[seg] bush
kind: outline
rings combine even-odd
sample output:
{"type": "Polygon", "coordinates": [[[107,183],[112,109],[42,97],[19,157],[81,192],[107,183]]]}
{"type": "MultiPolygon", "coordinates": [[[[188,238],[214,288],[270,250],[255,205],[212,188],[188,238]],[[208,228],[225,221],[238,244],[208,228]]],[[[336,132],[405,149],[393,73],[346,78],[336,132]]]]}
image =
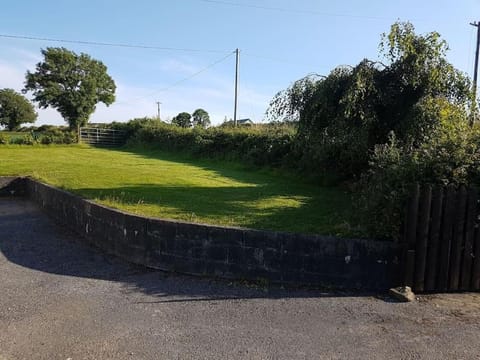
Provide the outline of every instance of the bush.
{"type": "Polygon", "coordinates": [[[230,160],[238,160],[260,166],[283,166],[288,164],[293,165],[291,161],[295,133],[291,128],[283,129],[279,126],[269,126],[254,128],[214,128],[204,129],[199,127],[193,128],[183,128],[166,124],[157,124],[141,125],[129,141],[129,145],[147,145],[166,150],[185,151],[199,156],[218,157],[230,160]]]}
{"type": "Polygon", "coordinates": [[[30,134],[26,134],[20,137],[14,137],[9,140],[10,144],[25,145],[33,145],[37,143],[37,142],[34,137],[30,134]]]}
{"type": "Polygon", "coordinates": [[[405,213],[406,202],[415,183],[422,184],[441,185],[480,184],[480,131],[478,127],[470,128],[465,118],[454,122],[445,123],[442,128],[433,133],[431,137],[418,147],[410,147],[400,144],[392,133],[389,143],[377,146],[371,159],[370,168],[363,176],[359,184],[360,196],[357,204],[359,217],[357,221],[363,225],[365,233],[369,235],[382,238],[397,239],[400,234],[400,229],[405,213]]]}
{"type": "Polygon", "coordinates": [[[8,144],[9,140],[7,136],[5,134],[1,133],[0,134],[0,144],[8,144]]]}

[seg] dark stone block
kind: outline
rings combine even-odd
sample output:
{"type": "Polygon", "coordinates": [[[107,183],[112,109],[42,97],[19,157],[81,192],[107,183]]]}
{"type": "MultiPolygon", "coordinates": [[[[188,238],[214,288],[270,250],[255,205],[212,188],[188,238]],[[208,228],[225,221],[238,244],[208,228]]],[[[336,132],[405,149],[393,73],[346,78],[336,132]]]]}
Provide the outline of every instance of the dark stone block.
{"type": "Polygon", "coordinates": [[[119,211],[112,209],[113,210],[104,213],[106,217],[105,219],[105,223],[109,224],[111,227],[121,231],[122,232],[124,237],[126,236],[125,221],[125,214],[119,211]]]}
{"type": "Polygon", "coordinates": [[[206,265],[204,260],[202,260],[180,257],[175,257],[173,265],[173,271],[181,273],[196,275],[207,275],[206,270],[206,265]]]}
{"type": "Polygon", "coordinates": [[[207,261],[214,261],[227,263],[227,257],[228,251],[226,247],[216,246],[210,246],[206,248],[205,249],[205,257],[207,261]]]}
{"type": "Polygon", "coordinates": [[[204,260],[205,258],[205,249],[202,247],[196,247],[192,246],[194,247],[190,247],[188,251],[188,257],[196,259],[200,259],[204,260]]]}
{"type": "Polygon", "coordinates": [[[123,242],[115,242],[114,250],[116,255],[128,261],[138,264],[145,264],[145,249],[141,247],[137,247],[127,243],[123,242]]]}
{"type": "Polygon", "coordinates": [[[244,248],[245,254],[245,265],[249,267],[262,268],[264,268],[264,250],[261,248],[246,247],[244,248]]]}
{"type": "Polygon", "coordinates": [[[254,248],[276,248],[280,249],[281,244],[277,236],[277,233],[273,232],[260,231],[256,230],[243,230],[243,236],[244,246],[254,248]]]}
{"type": "Polygon", "coordinates": [[[125,215],[124,219],[125,233],[126,231],[125,237],[126,241],[130,244],[140,247],[146,248],[147,220],[143,217],[132,215],[125,215]]]}
{"type": "Polygon", "coordinates": [[[177,224],[175,222],[152,219],[147,220],[147,232],[148,238],[147,243],[150,248],[155,251],[159,251],[167,253],[174,253],[175,245],[175,241],[177,228],[177,224]]]}
{"type": "MultiPolygon", "coordinates": [[[[102,219],[105,223],[105,219],[108,219],[110,216],[112,211],[116,211],[112,209],[98,204],[93,203],[89,203],[91,204],[90,211],[90,215],[95,218],[102,219]]],[[[72,199],[72,202],[76,202],[77,199],[81,201],[86,201],[79,198],[76,199],[72,199]]]]}
{"type": "Polygon", "coordinates": [[[306,272],[324,274],[337,274],[341,273],[344,263],[345,265],[345,261],[343,258],[327,257],[305,256],[303,259],[303,270],[306,272]]]}
{"type": "Polygon", "coordinates": [[[282,259],[283,255],[281,251],[274,249],[268,248],[263,251],[264,266],[270,270],[271,271],[280,271],[282,268],[283,263],[282,259]]]}
{"type": "Polygon", "coordinates": [[[208,227],[208,238],[210,246],[243,246],[243,231],[238,229],[230,229],[218,227],[213,227],[208,227]]]}
{"type": "Polygon", "coordinates": [[[208,245],[208,226],[202,225],[183,223],[179,222],[178,224],[177,222],[176,240],[181,241],[186,240],[188,243],[201,245],[205,243],[208,245]]]}
{"type": "Polygon", "coordinates": [[[297,254],[293,253],[289,253],[287,254],[283,254],[283,256],[281,259],[281,263],[280,267],[281,271],[302,271],[304,267],[304,256],[297,254]]]}
{"type": "Polygon", "coordinates": [[[245,265],[246,261],[245,260],[246,255],[245,254],[245,249],[244,247],[236,246],[229,246],[227,249],[227,262],[230,264],[245,265]]]}

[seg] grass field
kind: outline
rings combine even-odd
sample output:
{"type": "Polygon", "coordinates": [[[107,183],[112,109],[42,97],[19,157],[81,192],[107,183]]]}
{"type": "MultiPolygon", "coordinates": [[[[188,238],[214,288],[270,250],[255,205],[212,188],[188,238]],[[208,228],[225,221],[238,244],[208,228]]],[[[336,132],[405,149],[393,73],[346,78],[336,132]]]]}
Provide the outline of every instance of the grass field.
{"type": "Polygon", "coordinates": [[[0,146],[0,175],[30,175],[49,184],[57,186],[110,206],[143,215],[205,223],[297,232],[346,235],[345,221],[351,205],[349,195],[337,188],[319,187],[307,184],[290,176],[245,168],[241,165],[210,160],[200,160],[181,155],[156,151],[138,150],[111,150],[77,146],[0,146]]]}

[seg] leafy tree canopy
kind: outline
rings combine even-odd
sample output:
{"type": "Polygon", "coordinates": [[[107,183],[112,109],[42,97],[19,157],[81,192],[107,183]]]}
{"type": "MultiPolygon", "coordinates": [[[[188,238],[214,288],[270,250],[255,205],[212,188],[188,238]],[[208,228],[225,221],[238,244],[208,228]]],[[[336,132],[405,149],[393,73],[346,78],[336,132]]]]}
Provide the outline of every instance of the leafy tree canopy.
{"type": "Polygon", "coordinates": [[[376,62],[365,59],[354,67],[338,67],[325,77],[310,75],[297,81],[289,88],[277,94],[271,102],[267,115],[270,119],[299,120],[298,139],[303,152],[310,155],[311,159],[334,158],[333,167],[342,167],[347,174],[357,173],[367,166],[369,155],[376,144],[387,143],[390,132],[394,132],[398,141],[405,144],[418,144],[442,124],[437,114],[439,107],[433,104],[445,101],[460,108],[470,108],[472,98],[470,82],[467,76],[456,69],[448,62],[445,56],[448,46],[438,33],[434,32],[423,35],[415,34],[413,24],[398,22],[392,25],[389,34],[383,34],[380,46],[380,54],[384,62],[376,62]]]}
{"type": "Polygon", "coordinates": [[[16,92],[12,89],[0,89],[0,125],[5,126],[10,131],[16,130],[24,123],[31,123],[35,122],[37,115],[32,104],[22,95],[16,92]]]}
{"type": "Polygon", "coordinates": [[[192,116],[188,113],[186,112],[182,112],[180,113],[172,119],[172,124],[174,124],[180,127],[182,127],[187,128],[192,126],[192,124],[191,120],[192,116]]]}
{"type": "Polygon", "coordinates": [[[59,111],[71,128],[86,125],[90,116],[95,110],[97,104],[101,102],[108,106],[114,102],[116,86],[112,78],[108,75],[106,66],[101,62],[92,58],[88,55],[83,53],[79,55],[64,48],[49,48],[41,51],[45,59],[36,65],[36,72],[27,72],[24,92],[33,91],[34,101],[38,102],[41,108],[53,107],[59,111]]]}
{"type": "Polygon", "coordinates": [[[211,125],[210,124],[210,118],[208,112],[203,109],[200,108],[195,110],[192,115],[192,120],[193,126],[197,127],[197,126],[201,127],[206,128],[211,125]]]}

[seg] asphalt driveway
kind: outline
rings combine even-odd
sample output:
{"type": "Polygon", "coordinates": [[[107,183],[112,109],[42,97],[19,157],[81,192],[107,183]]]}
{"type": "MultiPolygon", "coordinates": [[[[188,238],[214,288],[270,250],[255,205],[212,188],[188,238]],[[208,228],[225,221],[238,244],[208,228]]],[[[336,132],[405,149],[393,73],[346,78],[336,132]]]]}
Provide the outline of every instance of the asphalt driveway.
{"type": "Polygon", "coordinates": [[[106,255],[82,243],[78,237],[54,224],[29,201],[0,198],[0,359],[288,359],[480,359],[480,294],[467,294],[422,296],[418,302],[407,304],[393,302],[380,294],[355,294],[274,288],[264,289],[243,284],[174,275],[130,265],[106,255]]]}

